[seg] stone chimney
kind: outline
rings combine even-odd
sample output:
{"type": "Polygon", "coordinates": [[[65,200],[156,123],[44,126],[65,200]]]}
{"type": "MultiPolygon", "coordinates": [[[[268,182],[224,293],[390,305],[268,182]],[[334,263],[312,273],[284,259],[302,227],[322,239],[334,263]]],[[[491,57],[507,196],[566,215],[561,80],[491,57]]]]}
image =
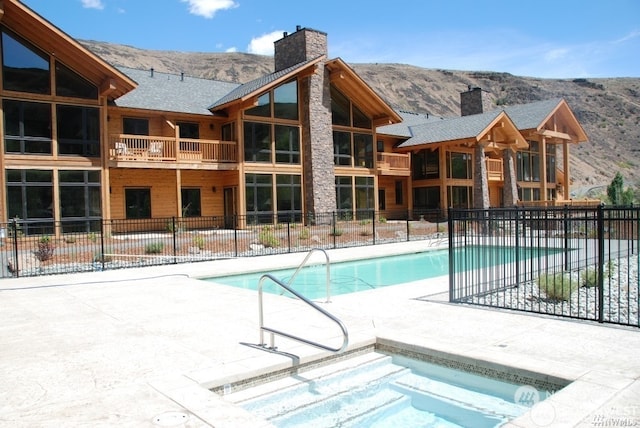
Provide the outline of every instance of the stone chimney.
{"type": "Polygon", "coordinates": [[[460,98],[461,116],[464,116],[477,114],[481,114],[492,109],[490,101],[483,99],[483,90],[478,87],[471,87],[469,84],[468,91],[460,93],[460,98]]]}
{"type": "Polygon", "coordinates": [[[294,65],[323,55],[327,56],[328,52],[327,43],[327,34],[316,30],[301,27],[297,25],[295,33],[290,34],[284,33],[283,38],[274,42],[274,52],[275,72],[285,69],[294,65]]]}

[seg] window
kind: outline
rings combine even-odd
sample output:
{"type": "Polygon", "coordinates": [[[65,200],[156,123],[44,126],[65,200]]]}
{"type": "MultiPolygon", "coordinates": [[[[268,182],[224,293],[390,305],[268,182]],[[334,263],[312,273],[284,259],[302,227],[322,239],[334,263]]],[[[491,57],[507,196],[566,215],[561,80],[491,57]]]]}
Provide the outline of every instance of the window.
{"type": "Polygon", "coordinates": [[[142,135],[149,136],[149,120],[145,118],[123,118],[123,133],[133,135],[142,135]]]}
{"type": "Polygon", "coordinates": [[[468,153],[447,152],[446,156],[447,166],[447,178],[462,179],[472,179],[472,155],[468,153]]]}
{"type": "Polygon", "coordinates": [[[350,113],[350,103],[347,97],[340,92],[331,85],[331,98],[332,120],[333,125],[347,126],[351,126],[350,113]]]}
{"type": "Polygon", "coordinates": [[[180,122],[175,123],[179,128],[179,137],[189,139],[200,139],[199,130],[199,123],[180,122]]]}
{"type": "Polygon", "coordinates": [[[100,171],[64,170],[58,171],[60,197],[59,206],[64,232],[75,232],[99,230],[101,213],[100,171]]]}
{"type": "Polygon", "coordinates": [[[298,175],[276,175],[276,187],[277,207],[278,221],[300,221],[302,217],[301,188],[301,177],[298,175]]]}
{"type": "Polygon", "coordinates": [[[52,138],[51,129],[51,108],[50,104],[10,100],[3,100],[5,139],[5,152],[10,153],[51,154],[51,142],[52,138]]]}
{"type": "Polygon", "coordinates": [[[284,119],[297,120],[298,116],[297,81],[291,81],[280,86],[274,89],[274,117],[284,119]]]}
{"type": "Polygon", "coordinates": [[[58,152],[62,155],[75,155],[95,157],[100,157],[99,143],[100,135],[100,129],[99,110],[96,108],[60,105],[57,107],[58,147],[58,152]]]}
{"type": "Polygon", "coordinates": [[[358,213],[358,218],[369,218],[369,212],[375,209],[374,202],[374,181],[373,177],[355,177],[355,190],[356,210],[358,213]]]}
{"type": "Polygon", "coordinates": [[[337,209],[343,216],[348,213],[349,218],[350,217],[353,209],[352,185],[352,181],[351,177],[347,177],[335,176],[336,190],[336,195],[337,209]]]}
{"type": "Polygon", "coordinates": [[[250,122],[244,122],[244,139],[245,161],[250,162],[271,162],[271,125],[262,123],[250,122]]]}
{"type": "Polygon", "coordinates": [[[247,215],[250,221],[258,223],[266,222],[271,223],[273,214],[272,187],[272,176],[269,174],[246,174],[245,178],[246,188],[246,209],[247,215]]]}
{"type": "Polygon", "coordinates": [[[395,201],[396,205],[401,205],[404,203],[403,200],[403,181],[399,180],[398,180],[396,181],[395,182],[395,201]]]}
{"type": "Polygon", "coordinates": [[[28,234],[37,233],[53,233],[53,186],[52,182],[53,174],[51,170],[38,170],[30,169],[28,170],[6,170],[7,192],[7,213],[9,218],[18,218],[28,222],[23,227],[23,231],[28,234]]]}
{"type": "Polygon", "coordinates": [[[540,189],[538,188],[528,188],[524,187],[526,188],[519,188],[518,191],[518,195],[520,200],[523,201],[536,201],[540,200],[540,189]]]}
{"type": "Polygon", "coordinates": [[[381,210],[386,210],[386,194],[385,189],[379,189],[378,192],[378,209],[381,210]]]}
{"type": "Polygon", "coordinates": [[[449,206],[453,208],[470,208],[472,199],[472,187],[460,186],[449,186],[447,187],[449,206]]]}
{"type": "Polygon", "coordinates": [[[341,166],[351,166],[351,134],[348,132],[337,131],[333,131],[334,157],[334,164],[341,166]]]}
{"type": "Polygon", "coordinates": [[[418,187],[414,189],[414,208],[419,209],[436,209],[440,208],[440,187],[436,186],[430,187],[418,187]]]}
{"type": "Polygon", "coordinates": [[[540,164],[539,143],[535,141],[529,141],[529,146],[528,150],[524,150],[518,151],[516,156],[517,168],[517,181],[534,182],[540,182],[540,164]]]}
{"type": "Polygon", "coordinates": [[[300,162],[299,128],[290,126],[278,125],[274,125],[275,133],[275,163],[297,164],[301,163],[300,162]]]}
{"type": "Polygon", "coordinates": [[[439,169],[439,148],[432,151],[428,150],[422,150],[416,154],[412,155],[412,159],[413,179],[419,180],[420,179],[438,179],[440,174],[439,169]]]}
{"type": "Polygon", "coordinates": [[[9,33],[4,29],[2,32],[2,61],[3,89],[7,90],[41,94],[49,94],[51,93],[49,56],[20,38],[9,33]]]}
{"type": "Polygon", "coordinates": [[[271,117],[271,92],[259,96],[257,100],[257,105],[253,107],[246,110],[244,115],[250,116],[271,117]]]}
{"type": "Polygon", "coordinates": [[[221,137],[223,141],[236,141],[235,123],[231,122],[233,123],[228,123],[223,125],[221,128],[221,137]]]}
{"type": "Polygon", "coordinates": [[[59,96],[80,98],[87,99],[97,99],[98,95],[98,91],[97,87],[64,65],[57,61],[56,62],[56,95],[59,96]]]}
{"type": "Polygon", "coordinates": [[[369,176],[363,177],[336,176],[335,180],[336,186],[336,195],[337,209],[343,218],[351,218],[354,208],[359,218],[370,218],[370,211],[375,210],[374,201],[374,178],[369,176]],[[355,200],[355,207],[353,202],[355,200]]]}
{"type": "Polygon", "coordinates": [[[127,219],[144,219],[151,218],[151,190],[148,188],[138,188],[134,189],[125,189],[125,201],[126,205],[125,214],[127,219]]]}
{"type": "Polygon", "coordinates": [[[181,188],[182,210],[182,217],[201,217],[201,192],[199,188],[181,188]]]}
{"type": "Polygon", "coordinates": [[[373,142],[372,135],[368,134],[361,134],[353,133],[354,149],[354,157],[355,165],[368,168],[373,168],[373,142]]]}
{"type": "Polygon", "coordinates": [[[546,167],[547,183],[556,183],[556,144],[547,144],[546,149],[546,167]]]}

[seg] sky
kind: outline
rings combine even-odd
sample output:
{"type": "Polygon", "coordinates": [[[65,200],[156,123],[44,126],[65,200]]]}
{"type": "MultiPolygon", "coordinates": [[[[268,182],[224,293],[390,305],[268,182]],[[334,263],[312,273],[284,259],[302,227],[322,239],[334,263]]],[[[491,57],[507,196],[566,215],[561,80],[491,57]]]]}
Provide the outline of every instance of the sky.
{"type": "Polygon", "coordinates": [[[297,25],[328,33],[329,57],[339,57],[348,63],[399,63],[434,69],[505,72],[520,76],[556,78],[640,77],[640,0],[386,0],[28,0],[22,2],[74,38],[129,45],[143,49],[195,52],[244,52],[273,56],[273,41],[281,38],[284,32],[293,33],[297,25]]]}

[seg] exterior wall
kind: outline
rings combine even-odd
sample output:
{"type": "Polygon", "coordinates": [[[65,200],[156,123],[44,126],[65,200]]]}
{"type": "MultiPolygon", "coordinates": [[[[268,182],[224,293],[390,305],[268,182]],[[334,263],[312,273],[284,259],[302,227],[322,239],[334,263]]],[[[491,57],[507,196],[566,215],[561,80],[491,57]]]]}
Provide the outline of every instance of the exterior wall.
{"type": "Polygon", "coordinates": [[[408,205],[409,199],[413,197],[411,189],[409,187],[408,181],[406,177],[382,176],[378,176],[378,189],[384,189],[386,199],[385,202],[385,211],[392,212],[392,211],[401,212],[405,212],[409,209],[408,205]],[[402,181],[402,204],[396,204],[396,181],[402,181]]]}
{"type": "Polygon", "coordinates": [[[298,28],[296,32],[290,35],[285,34],[283,38],[274,43],[275,52],[274,56],[275,68],[276,72],[308,60],[314,59],[322,55],[326,56],[328,52],[327,47],[327,34],[316,30],[303,28],[302,30],[298,28]]]}
{"type": "Polygon", "coordinates": [[[175,171],[167,170],[141,169],[127,169],[119,168],[110,170],[110,193],[111,214],[113,219],[126,219],[125,202],[125,188],[151,188],[151,215],[155,218],[176,216],[177,211],[176,190],[176,176],[175,171]]]}

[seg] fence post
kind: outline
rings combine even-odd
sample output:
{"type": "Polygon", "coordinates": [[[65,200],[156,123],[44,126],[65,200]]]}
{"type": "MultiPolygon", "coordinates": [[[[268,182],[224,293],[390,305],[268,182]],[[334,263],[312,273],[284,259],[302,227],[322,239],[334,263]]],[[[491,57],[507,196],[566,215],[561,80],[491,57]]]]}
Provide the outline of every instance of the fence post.
{"type": "Polygon", "coordinates": [[[372,223],[373,241],[373,245],[376,245],[376,216],[375,211],[376,210],[372,211],[372,223]]]}
{"type": "Polygon", "coordinates": [[[597,229],[598,251],[598,293],[599,291],[598,300],[598,323],[604,323],[604,246],[604,204],[599,204],[597,211],[597,229]]]}
{"type": "Polygon", "coordinates": [[[448,215],[447,219],[448,223],[448,235],[449,271],[449,302],[451,303],[455,301],[454,266],[454,234],[453,217],[452,215],[453,211],[450,206],[448,209],[448,215]]]}
{"type": "Polygon", "coordinates": [[[333,227],[332,225],[333,246],[334,250],[336,248],[336,244],[337,226],[337,214],[334,210],[332,217],[332,221],[333,227]]]}
{"type": "Polygon", "coordinates": [[[570,271],[569,248],[569,223],[568,216],[569,210],[567,204],[565,204],[563,212],[564,236],[564,249],[565,271],[570,271]]]}
{"type": "Polygon", "coordinates": [[[16,218],[12,219],[13,234],[13,238],[14,262],[15,262],[14,271],[16,277],[19,277],[20,267],[19,263],[18,250],[18,223],[16,218]]]}
{"type": "Polygon", "coordinates": [[[104,239],[105,241],[104,232],[104,218],[101,218],[100,225],[100,237],[101,235],[100,242],[101,247],[100,252],[101,255],[100,260],[101,266],[101,270],[104,271],[105,267],[105,244],[104,239]]]}
{"type": "Polygon", "coordinates": [[[519,207],[515,206],[514,208],[515,217],[514,215],[515,221],[515,259],[516,281],[518,284],[521,282],[520,271],[520,235],[519,237],[520,231],[520,211],[519,207]]]}
{"type": "Polygon", "coordinates": [[[291,245],[291,238],[290,227],[291,223],[289,220],[287,223],[287,233],[288,249],[288,253],[290,253],[292,252],[291,245]]]}
{"type": "Polygon", "coordinates": [[[407,210],[406,230],[407,242],[411,241],[410,240],[410,217],[411,213],[408,211],[407,210]]]}
{"type": "Polygon", "coordinates": [[[176,219],[174,215],[172,218],[172,228],[173,234],[172,232],[173,244],[173,264],[177,264],[177,257],[176,259],[177,253],[177,234],[176,219]]]}
{"type": "Polygon", "coordinates": [[[234,227],[234,241],[235,253],[235,257],[238,257],[238,231],[237,227],[238,226],[234,227]]]}

